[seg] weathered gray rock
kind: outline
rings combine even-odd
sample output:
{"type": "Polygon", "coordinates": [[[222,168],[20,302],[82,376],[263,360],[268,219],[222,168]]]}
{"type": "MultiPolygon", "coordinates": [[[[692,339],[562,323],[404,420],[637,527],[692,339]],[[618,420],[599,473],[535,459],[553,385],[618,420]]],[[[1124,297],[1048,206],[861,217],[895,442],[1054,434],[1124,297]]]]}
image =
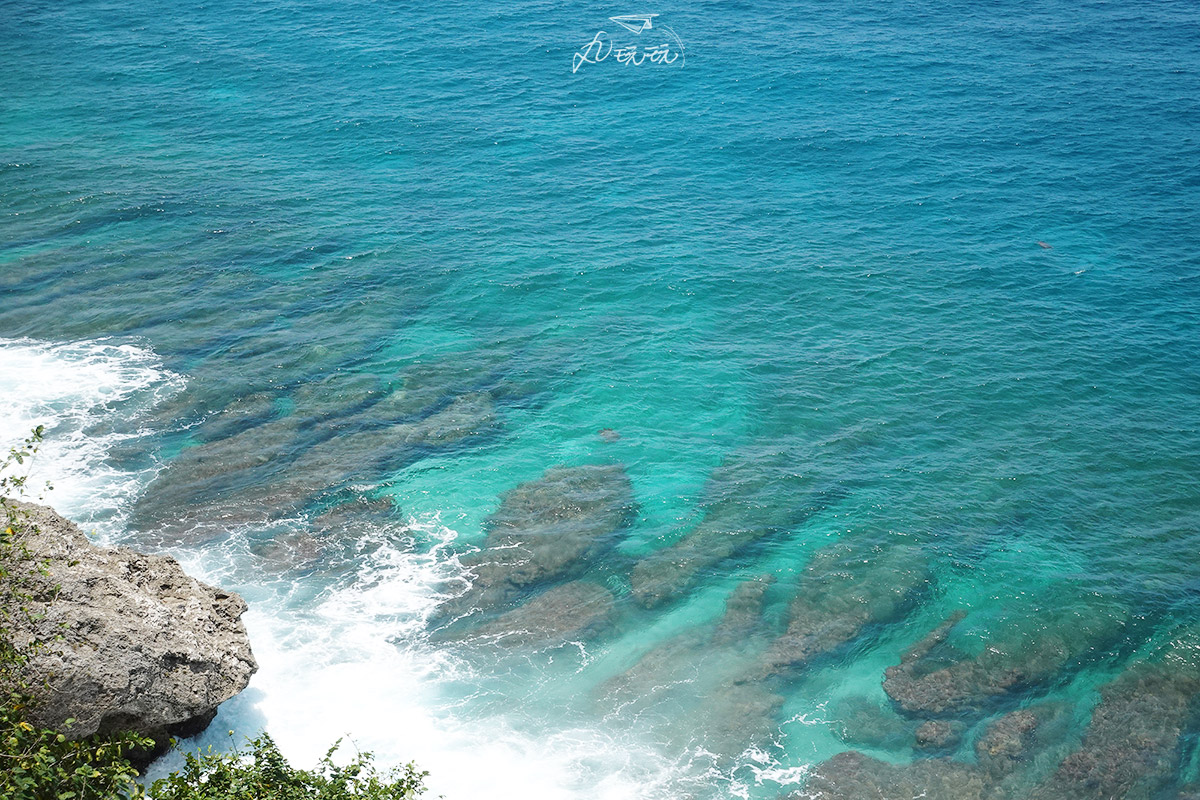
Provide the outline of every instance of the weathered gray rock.
{"type": "Polygon", "coordinates": [[[170,557],[147,555],[125,548],[107,549],[93,545],[77,527],[47,507],[20,503],[15,505],[26,515],[17,534],[36,558],[47,560],[48,576],[38,577],[31,611],[44,617],[22,623],[14,637],[18,644],[41,640],[49,643],[34,652],[25,668],[36,703],[31,710],[32,721],[79,738],[98,732],[134,731],[163,742],[171,735],[192,735],[208,725],[220,704],[244,689],[257,667],[241,617],[247,606],[239,596],[194,580],[170,557]],[[68,717],[77,720],[68,728],[63,728],[68,717]]]}

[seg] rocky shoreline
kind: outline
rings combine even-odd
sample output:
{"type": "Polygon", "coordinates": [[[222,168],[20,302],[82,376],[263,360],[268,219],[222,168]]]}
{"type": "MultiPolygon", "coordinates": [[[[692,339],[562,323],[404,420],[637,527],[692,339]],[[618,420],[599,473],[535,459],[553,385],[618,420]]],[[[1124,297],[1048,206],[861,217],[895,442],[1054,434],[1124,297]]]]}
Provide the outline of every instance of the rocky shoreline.
{"type": "Polygon", "coordinates": [[[15,615],[14,643],[18,646],[40,641],[23,667],[34,700],[29,721],[79,739],[97,733],[133,732],[153,739],[158,744],[147,760],[166,748],[171,737],[196,735],[210,724],[219,705],[244,689],[257,668],[242,618],[247,606],[240,596],[189,577],[172,557],[144,554],[125,547],[105,548],[93,544],[76,525],[45,506],[13,502],[20,521],[15,529],[19,540],[46,570],[32,576],[30,614],[15,615]]]}

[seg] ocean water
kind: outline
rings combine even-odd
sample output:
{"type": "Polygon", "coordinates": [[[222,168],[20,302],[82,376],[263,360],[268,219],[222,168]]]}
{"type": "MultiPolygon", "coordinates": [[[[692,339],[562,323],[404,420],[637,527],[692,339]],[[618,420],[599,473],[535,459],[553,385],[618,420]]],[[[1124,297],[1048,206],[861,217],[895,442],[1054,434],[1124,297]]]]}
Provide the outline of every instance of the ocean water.
{"type": "Polygon", "coordinates": [[[203,5],[87,1],[0,3],[0,438],[12,444],[37,423],[49,429],[30,484],[102,541],[173,553],[193,573],[242,592],[260,672],[197,743],[225,746],[265,727],[294,761],[309,764],[342,735],[388,764],[418,761],[436,793],[454,798],[766,798],[826,791],[812,772],[836,754],[854,750],[903,770],[958,761],[1016,797],[1168,794],[1198,779],[1195,721],[1164,691],[1130,695],[1127,676],[1154,669],[1192,696],[1200,606],[1200,11],[1194,3],[668,3],[646,9],[563,3],[210,2],[203,5]],[[1110,762],[1129,757],[1140,782],[1053,789],[1059,762],[1103,748],[1110,762]],[[987,760],[990,725],[1019,710],[1040,720],[1008,767],[987,760]],[[1103,722],[1112,707],[1148,732],[1130,757],[1103,722]],[[929,719],[952,723],[953,737],[921,746],[915,730],[929,719]],[[656,13],[638,34],[610,16],[656,13]]]}

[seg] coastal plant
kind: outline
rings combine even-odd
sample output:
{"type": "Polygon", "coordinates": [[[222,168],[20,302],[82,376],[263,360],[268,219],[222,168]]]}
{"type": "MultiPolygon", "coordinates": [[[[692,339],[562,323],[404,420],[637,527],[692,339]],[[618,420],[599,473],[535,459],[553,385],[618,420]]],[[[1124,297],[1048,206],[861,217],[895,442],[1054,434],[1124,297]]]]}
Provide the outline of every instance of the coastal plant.
{"type": "Polygon", "coordinates": [[[144,794],[135,781],[138,773],[126,756],[132,750],[152,743],[130,734],[111,736],[95,736],[76,741],[68,739],[64,733],[36,726],[27,719],[27,697],[11,692],[0,709],[0,795],[8,800],[88,800],[104,798],[139,798],[144,794]]]}
{"type": "Polygon", "coordinates": [[[272,739],[265,733],[248,742],[246,749],[237,749],[228,753],[207,752],[186,754],[183,768],[154,783],[147,794],[155,800],[298,800],[411,800],[424,792],[424,779],[428,773],[419,771],[411,762],[402,768],[381,773],[373,766],[371,753],[357,753],[345,766],[335,763],[334,756],[340,745],[340,740],[332,746],[313,770],[296,769],[287,762],[272,739]]]}

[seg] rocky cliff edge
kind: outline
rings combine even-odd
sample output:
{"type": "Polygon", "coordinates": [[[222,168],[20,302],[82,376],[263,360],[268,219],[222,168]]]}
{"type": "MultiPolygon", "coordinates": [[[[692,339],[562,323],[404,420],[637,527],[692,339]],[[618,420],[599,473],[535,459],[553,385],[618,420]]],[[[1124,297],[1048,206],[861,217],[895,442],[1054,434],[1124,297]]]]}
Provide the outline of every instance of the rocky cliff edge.
{"type": "Polygon", "coordinates": [[[193,735],[208,726],[220,704],[243,690],[257,668],[241,618],[247,606],[240,596],[192,579],[172,557],[144,554],[122,547],[111,549],[93,545],[77,526],[45,506],[15,503],[24,518],[17,535],[38,561],[44,561],[49,573],[36,578],[31,608],[33,619],[24,621],[13,636],[18,644],[40,639],[48,644],[36,650],[26,665],[31,692],[37,700],[30,714],[31,721],[80,739],[96,732],[134,731],[164,744],[169,737],[193,735]]]}

